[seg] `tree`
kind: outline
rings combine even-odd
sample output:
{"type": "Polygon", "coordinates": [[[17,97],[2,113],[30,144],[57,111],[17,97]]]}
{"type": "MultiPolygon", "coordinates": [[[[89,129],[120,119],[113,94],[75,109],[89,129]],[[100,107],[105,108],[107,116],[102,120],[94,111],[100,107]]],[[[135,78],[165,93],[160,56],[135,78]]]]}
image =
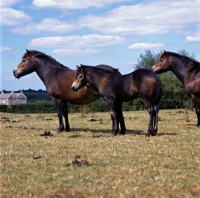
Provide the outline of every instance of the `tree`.
{"type": "Polygon", "coordinates": [[[145,50],[145,54],[140,54],[140,58],[138,60],[138,64],[136,65],[136,69],[143,68],[150,68],[157,62],[158,58],[159,57],[161,53],[155,54],[154,52],[150,52],[152,51],[148,49],[149,50],[145,50]]]}

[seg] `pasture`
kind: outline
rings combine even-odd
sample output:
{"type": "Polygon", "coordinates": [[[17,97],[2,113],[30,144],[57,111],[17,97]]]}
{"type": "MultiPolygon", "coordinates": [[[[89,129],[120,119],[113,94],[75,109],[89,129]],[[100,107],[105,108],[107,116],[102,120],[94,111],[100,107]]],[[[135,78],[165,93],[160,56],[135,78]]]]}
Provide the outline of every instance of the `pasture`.
{"type": "Polygon", "coordinates": [[[196,129],[196,116],[194,111],[179,109],[174,110],[160,110],[159,116],[158,135],[154,137],[146,137],[149,116],[146,111],[124,112],[124,116],[127,129],[127,134],[123,136],[111,136],[111,123],[109,113],[69,113],[69,121],[72,132],[58,134],[56,131],[58,127],[57,114],[18,114],[0,113],[0,122],[1,130],[0,135],[1,153],[0,194],[2,198],[20,197],[53,197],[68,198],[73,197],[82,198],[86,197],[103,198],[135,198],[160,197],[167,198],[200,197],[200,129],[196,129]]]}

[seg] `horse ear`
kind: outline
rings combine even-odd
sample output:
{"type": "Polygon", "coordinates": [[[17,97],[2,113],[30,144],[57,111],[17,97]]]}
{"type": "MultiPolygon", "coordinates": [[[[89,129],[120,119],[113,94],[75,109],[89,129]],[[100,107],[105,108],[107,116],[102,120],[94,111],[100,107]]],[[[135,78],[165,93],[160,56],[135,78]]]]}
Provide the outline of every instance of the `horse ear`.
{"type": "Polygon", "coordinates": [[[82,65],[81,63],[79,69],[80,67],[81,71],[85,71],[85,68],[83,64],[82,65]]]}
{"type": "Polygon", "coordinates": [[[26,49],[28,56],[30,56],[30,51],[26,49]]]}
{"type": "Polygon", "coordinates": [[[164,49],[164,54],[167,58],[167,53],[164,49]]]}
{"type": "Polygon", "coordinates": [[[85,72],[86,72],[86,68],[83,66],[81,66],[82,71],[85,72]]]}

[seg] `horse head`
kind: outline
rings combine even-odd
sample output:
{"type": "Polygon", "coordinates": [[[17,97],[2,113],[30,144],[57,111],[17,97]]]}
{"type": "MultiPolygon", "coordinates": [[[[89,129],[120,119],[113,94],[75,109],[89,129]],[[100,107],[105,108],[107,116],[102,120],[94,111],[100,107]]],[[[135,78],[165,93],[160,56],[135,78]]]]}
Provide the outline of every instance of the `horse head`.
{"type": "Polygon", "coordinates": [[[86,73],[86,69],[85,67],[81,65],[82,66],[77,66],[75,79],[71,87],[73,89],[71,90],[77,91],[83,86],[87,83],[86,80],[86,76],[85,78],[86,73]]]}
{"type": "Polygon", "coordinates": [[[27,50],[26,49],[26,53],[23,55],[22,60],[20,63],[13,71],[14,76],[19,79],[21,77],[31,73],[35,71],[33,61],[31,60],[32,58],[31,51],[27,50]]]}
{"type": "Polygon", "coordinates": [[[157,73],[158,74],[168,71],[172,70],[171,69],[171,65],[168,52],[164,51],[160,56],[157,62],[152,68],[153,72],[157,73]]]}

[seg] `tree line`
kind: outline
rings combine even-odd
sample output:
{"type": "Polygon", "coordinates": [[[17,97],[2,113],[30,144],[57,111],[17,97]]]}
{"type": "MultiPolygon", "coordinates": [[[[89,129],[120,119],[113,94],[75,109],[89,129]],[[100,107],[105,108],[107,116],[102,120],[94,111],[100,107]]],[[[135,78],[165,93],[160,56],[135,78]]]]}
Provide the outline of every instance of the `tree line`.
{"type": "MultiPolygon", "coordinates": [[[[172,72],[166,72],[158,75],[162,81],[163,87],[163,91],[161,99],[159,104],[160,109],[164,109],[185,108],[192,109],[193,107],[191,100],[186,93],[181,82],[177,78],[172,72]]],[[[23,90],[24,94],[26,95],[28,100],[28,104],[23,104],[8,106],[4,105],[0,105],[0,112],[21,113],[53,113],[56,111],[53,103],[48,95],[46,91],[42,90],[35,91],[35,90],[30,89],[28,90],[23,90]]],[[[68,103],[69,112],[73,113],[74,112],[80,112],[84,113],[91,112],[103,112],[108,111],[105,101],[103,99],[99,99],[88,105],[73,105],[68,103]]],[[[146,50],[144,53],[139,56],[135,69],[144,68],[151,68],[157,61],[162,52],[156,54],[150,50],[146,50]]],[[[137,99],[123,103],[123,110],[126,111],[141,110],[146,109],[141,99],[137,99]]],[[[191,57],[195,59],[195,54],[190,54],[184,50],[182,50],[177,53],[186,56],[191,57]]],[[[5,94],[7,92],[4,90],[5,94]]]]}

